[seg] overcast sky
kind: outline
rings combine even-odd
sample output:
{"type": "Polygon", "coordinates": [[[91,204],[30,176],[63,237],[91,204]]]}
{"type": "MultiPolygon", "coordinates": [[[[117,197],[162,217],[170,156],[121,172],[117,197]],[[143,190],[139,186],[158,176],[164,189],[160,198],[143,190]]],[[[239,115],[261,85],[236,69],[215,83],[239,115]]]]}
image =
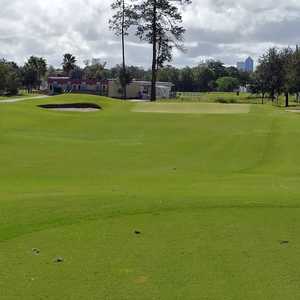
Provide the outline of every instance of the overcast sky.
{"type": "MultiPolygon", "coordinates": [[[[109,66],[115,65],[121,61],[119,41],[108,28],[108,20],[111,14],[110,8],[111,0],[0,0],[0,56],[10,60],[14,60],[21,64],[31,55],[42,56],[47,58],[49,64],[59,66],[64,53],[69,52],[75,55],[80,63],[86,59],[94,57],[108,62],[109,66]]],[[[213,58],[222,60],[225,64],[234,65],[237,61],[251,56],[256,60],[266,48],[272,45],[281,46],[300,44],[300,0],[193,0],[193,4],[186,8],[183,14],[184,18],[183,24],[187,30],[185,38],[187,53],[175,53],[173,64],[178,66],[195,65],[202,60],[213,58]]],[[[140,65],[146,67],[150,66],[149,46],[131,37],[127,44],[128,64],[140,65]]]]}

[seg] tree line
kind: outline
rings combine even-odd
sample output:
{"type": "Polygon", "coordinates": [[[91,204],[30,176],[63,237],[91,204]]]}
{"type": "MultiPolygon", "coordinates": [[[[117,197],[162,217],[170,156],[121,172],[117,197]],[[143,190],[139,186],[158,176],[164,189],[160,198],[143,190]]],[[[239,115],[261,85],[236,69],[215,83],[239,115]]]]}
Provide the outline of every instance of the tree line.
{"type": "Polygon", "coordinates": [[[34,89],[38,89],[40,86],[46,74],[47,70],[47,64],[45,59],[32,56],[26,62],[22,67],[18,66],[17,63],[10,61],[4,59],[0,60],[0,95],[14,95],[18,94],[18,90],[22,87],[26,87],[30,93],[34,89]]]}
{"type": "MultiPolygon", "coordinates": [[[[227,67],[220,61],[209,60],[209,61],[201,63],[194,67],[177,68],[173,66],[169,65],[163,67],[158,70],[156,77],[157,81],[170,82],[174,83],[176,91],[189,92],[205,92],[216,91],[231,92],[237,90],[241,85],[245,86],[250,83],[251,74],[241,71],[234,67],[227,67]]],[[[111,68],[107,68],[107,63],[97,59],[93,59],[84,61],[85,66],[81,68],[77,65],[75,56],[65,53],[62,65],[63,69],[53,69],[51,66],[48,72],[48,76],[68,76],[72,79],[88,80],[92,79],[100,81],[114,78],[118,78],[124,74],[123,65],[117,65],[111,68]]],[[[145,69],[141,67],[133,66],[126,66],[126,72],[129,79],[151,81],[152,77],[152,69],[145,69]]]]}
{"type": "MultiPolygon", "coordinates": [[[[123,75],[123,65],[117,65],[111,68],[107,68],[107,63],[95,58],[84,61],[84,66],[80,67],[77,63],[77,58],[73,55],[67,52],[63,57],[60,69],[47,65],[47,61],[45,58],[32,56],[27,60],[23,66],[19,66],[14,62],[9,62],[5,60],[0,60],[0,94],[14,95],[18,93],[18,88],[25,88],[29,93],[33,90],[39,90],[43,87],[43,83],[47,81],[48,77],[68,77],[79,80],[93,80],[100,81],[117,78],[123,75]]],[[[156,76],[157,81],[173,82],[177,91],[190,92],[202,92],[219,91],[230,92],[235,90],[241,85],[245,85],[250,82],[250,74],[239,71],[234,67],[226,67],[222,62],[211,60],[193,67],[178,68],[168,65],[159,69],[156,76]]],[[[131,79],[151,81],[152,77],[152,69],[145,69],[141,67],[133,66],[126,66],[126,72],[131,79]]]]}
{"type": "Polygon", "coordinates": [[[285,106],[289,106],[289,95],[296,95],[297,101],[299,100],[300,86],[300,51],[297,45],[295,49],[289,48],[279,49],[274,47],[269,49],[260,57],[258,66],[251,79],[250,86],[252,93],[261,94],[263,104],[265,98],[268,97],[274,102],[278,102],[279,96],[284,95],[285,99],[285,106]]]}
{"type": "MultiPolygon", "coordinates": [[[[262,103],[268,98],[277,103],[280,96],[284,94],[285,100],[285,106],[289,105],[289,96],[294,94],[299,101],[300,89],[300,51],[297,46],[295,49],[289,48],[280,49],[276,48],[270,48],[260,57],[256,70],[252,73],[243,72],[232,66],[226,66],[220,61],[211,60],[200,63],[196,66],[192,67],[177,68],[170,65],[163,66],[157,70],[156,80],[163,81],[168,81],[174,84],[177,91],[186,92],[208,92],[217,91],[228,92],[237,91],[241,85],[248,88],[247,89],[254,94],[261,95],[262,103]]],[[[93,59],[84,61],[84,66],[80,67],[77,63],[77,58],[73,55],[68,53],[63,56],[60,69],[52,66],[48,66],[45,58],[32,56],[27,60],[23,66],[19,66],[14,62],[8,61],[4,59],[0,60],[0,95],[14,95],[18,93],[18,89],[25,88],[30,92],[35,89],[39,90],[48,77],[55,76],[67,76],[73,79],[88,80],[95,80],[100,81],[119,77],[123,70],[123,64],[108,68],[106,63],[98,59],[93,59]]],[[[145,69],[135,66],[126,66],[126,71],[131,78],[138,80],[152,80],[152,69],[145,69]]]]}
{"type": "Polygon", "coordinates": [[[251,74],[237,69],[238,68],[232,66],[226,67],[221,61],[210,60],[209,61],[200,63],[197,66],[193,67],[176,68],[171,66],[167,66],[158,71],[158,79],[161,81],[171,81],[175,86],[177,91],[186,92],[214,92],[212,91],[230,92],[237,91],[240,86],[246,86],[250,81],[251,74]]]}

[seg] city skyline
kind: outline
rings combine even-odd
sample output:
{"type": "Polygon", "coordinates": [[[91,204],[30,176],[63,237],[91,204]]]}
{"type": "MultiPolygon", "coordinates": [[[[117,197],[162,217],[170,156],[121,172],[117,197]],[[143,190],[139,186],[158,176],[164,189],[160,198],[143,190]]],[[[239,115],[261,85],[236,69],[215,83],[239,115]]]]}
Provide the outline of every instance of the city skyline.
{"type": "Polygon", "coordinates": [[[241,61],[237,62],[236,67],[238,70],[247,72],[252,73],[254,70],[254,61],[251,56],[247,57],[244,61],[241,61]]]}

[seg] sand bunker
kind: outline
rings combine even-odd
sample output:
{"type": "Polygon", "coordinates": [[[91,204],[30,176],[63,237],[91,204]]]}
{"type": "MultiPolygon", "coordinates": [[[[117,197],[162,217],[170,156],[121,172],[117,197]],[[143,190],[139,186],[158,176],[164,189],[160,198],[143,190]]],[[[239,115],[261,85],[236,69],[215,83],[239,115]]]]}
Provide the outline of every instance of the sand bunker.
{"type": "Polygon", "coordinates": [[[45,109],[59,111],[63,111],[82,112],[93,112],[98,111],[102,109],[99,105],[92,103],[65,103],[63,104],[50,104],[38,105],[38,107],[45,109]]]}

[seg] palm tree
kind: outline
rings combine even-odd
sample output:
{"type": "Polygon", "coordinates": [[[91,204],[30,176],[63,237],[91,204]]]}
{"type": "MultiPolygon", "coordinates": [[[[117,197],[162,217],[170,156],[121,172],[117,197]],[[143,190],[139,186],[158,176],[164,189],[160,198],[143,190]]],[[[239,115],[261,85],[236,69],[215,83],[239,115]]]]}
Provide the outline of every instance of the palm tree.
{"type": "Polygon", "coordinates": [[[77,61],[75,57],[71,54],[68,53],[64,55],[63,60],[63,64],[62,62],[63,69],[65,73],[65,74],[69,76],[70,72],[75,69],[76,65],[76,61],[77,61]]]}
{"type": "Polygon", "coordinates": [[[31,78],[31,85],[40,89],[40,84],[41,86],[42,79],[45,75],[47,71],[47,64],[46,59],[33,56],[31,56],[25,64],[24,67],[24,71],[26,71],[26,76],[29,76],[26,78],[31,78]]]}

